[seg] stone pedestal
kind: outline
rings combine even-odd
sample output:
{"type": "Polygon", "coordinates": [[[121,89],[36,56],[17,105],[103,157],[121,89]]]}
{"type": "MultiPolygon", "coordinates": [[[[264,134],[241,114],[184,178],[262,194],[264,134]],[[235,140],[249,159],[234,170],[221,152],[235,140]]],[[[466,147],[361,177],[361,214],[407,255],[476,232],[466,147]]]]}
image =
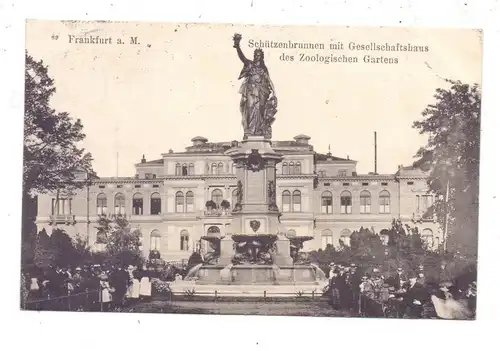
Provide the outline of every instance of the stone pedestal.
{"type": "Polygon", "coordinates": [[[290,256],[290,243],[288,239],[283,235],[279,234],[276,243],[276,252],[275,261],[274,263],[279,266],[284,266],[291,265],[293,264],[293,260],[290,256]]]}
{"type": "Polygon", "coordinates": [[[276,153],[271,146],[271,141],[259,136],[249,136],[247,140],[244,140],[239,148],[229,150],[227,153],[236,165],[236,171],[239,192],[238,201],[232,213],[231,233],[236,234],[250,235],[255,234],[277,234],[279,226],[279,210],[276,205],[276,165],[282,160],[282,156],[276,153]]]}
{"type": "Polygon", "coordinates": [[[222,265],[226,265],[231,263],[232,262],[232,258],[234,254],[234,242],[230,236],[226,236],[220,240],[220,255],[218,260],[218,264],[222,265]]]}

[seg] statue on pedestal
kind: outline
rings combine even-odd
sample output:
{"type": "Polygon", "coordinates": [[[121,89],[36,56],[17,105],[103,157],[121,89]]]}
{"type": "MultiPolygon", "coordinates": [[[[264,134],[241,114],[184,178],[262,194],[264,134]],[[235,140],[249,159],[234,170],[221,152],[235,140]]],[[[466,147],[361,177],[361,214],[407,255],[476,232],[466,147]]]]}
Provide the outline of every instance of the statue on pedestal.
{"type": "Polygon", "coordinates": [[[264,52],[260,49],[255,49],[253,60],[247,59],[240,48],[241,35],[236,33],[233,37],[234,47],[237,51],[238,56],[244,65],[242,70],[238,79],[244,79],[239,92],[241,94],[240,109],[242,116],[242,123],[244,131],[244,140],[249,136],[263,136],[269,140],[272,135],[271,126],[275,119],[274,117],[277,112],[277,100],[273,83],[270,78],[268,70],[264,62],[264,52]]]}

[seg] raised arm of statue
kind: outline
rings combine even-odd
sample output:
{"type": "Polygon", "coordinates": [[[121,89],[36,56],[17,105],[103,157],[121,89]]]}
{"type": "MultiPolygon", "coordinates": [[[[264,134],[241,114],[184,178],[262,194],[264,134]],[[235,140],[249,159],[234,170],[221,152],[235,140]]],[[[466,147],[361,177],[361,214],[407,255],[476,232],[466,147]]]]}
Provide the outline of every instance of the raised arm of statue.
{"type": "Polygon", "coordinates": [[[236,33],[233,37],[233,41],[234,43],[233,47],[236,48],[236,49],[238,56],[242,62],[246,65],[249,61],[245,56],[240,47],[240,42],[242,37],[241,34],[236,33]]]}

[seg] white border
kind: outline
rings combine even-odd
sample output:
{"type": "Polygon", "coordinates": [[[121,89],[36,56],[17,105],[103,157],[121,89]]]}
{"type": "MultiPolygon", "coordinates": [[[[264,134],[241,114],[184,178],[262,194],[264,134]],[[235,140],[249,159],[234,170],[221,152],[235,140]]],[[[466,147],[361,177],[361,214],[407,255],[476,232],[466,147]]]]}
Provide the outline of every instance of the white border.
{"type": "Polygon", "coordinates": [[[1,129],[2,170],[1,174],[2,196],[0,216],[2,229],[2,284],[0,289],[3,305],[1,311],[5,345],[38,349],[115,349],[178,348],[231,349],[311,349],[343,347],[379,349],[473,349],[480,343],[493,342],[493,329],[499,313],[496,255],[500,242],[495,220],[499,213],[497,172],[499,143],[498,131],[499,105],[500,24],[499,2],[494,0],[458,1],[447,0],[327,1],[308,0],[300,1],[245,0],[207,1],[180,0],[176,1],[104,1],[84,0],[78,3],[71,1],[0,1],[0,115],[5,125],[1,129]],[[218,316],[111,314],[21,313],[18,307],[18,274],[20,235],[22,156],[24,45],[24,22],[25,18],[52,19],[171,21],[176,22],[232,22],[249,23],[365,25],[482,28],[484,32],[484,64],[481,155],[480,242],[478,322],[467,322],[374,320],[337,318],[218,316]]]}

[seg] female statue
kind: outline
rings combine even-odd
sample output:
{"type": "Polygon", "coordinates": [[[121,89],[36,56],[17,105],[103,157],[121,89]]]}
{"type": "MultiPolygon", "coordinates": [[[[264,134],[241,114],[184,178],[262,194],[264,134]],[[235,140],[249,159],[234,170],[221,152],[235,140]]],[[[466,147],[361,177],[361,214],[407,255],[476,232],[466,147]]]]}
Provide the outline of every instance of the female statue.
{"type": "Polygon", "coordinates": [[[273,83],[270,78],[268,70],[264,62],[264,52],[260,49],[254,50],[254,59],[250,60],[245,57],[240,47],[241,35],[235,34],[233,38],[234,43],[233,47],[236,48],[238,55],[244,66],[238,79],[244,79],[239,92],[241,94],[240,109],[242,116],[242,123],[244,131],[244,140],[249,136],[263,136],[267,138],[271,138],[271,125],[275,120],[274,116],[277,111],[277,100],[273,83]]]}

